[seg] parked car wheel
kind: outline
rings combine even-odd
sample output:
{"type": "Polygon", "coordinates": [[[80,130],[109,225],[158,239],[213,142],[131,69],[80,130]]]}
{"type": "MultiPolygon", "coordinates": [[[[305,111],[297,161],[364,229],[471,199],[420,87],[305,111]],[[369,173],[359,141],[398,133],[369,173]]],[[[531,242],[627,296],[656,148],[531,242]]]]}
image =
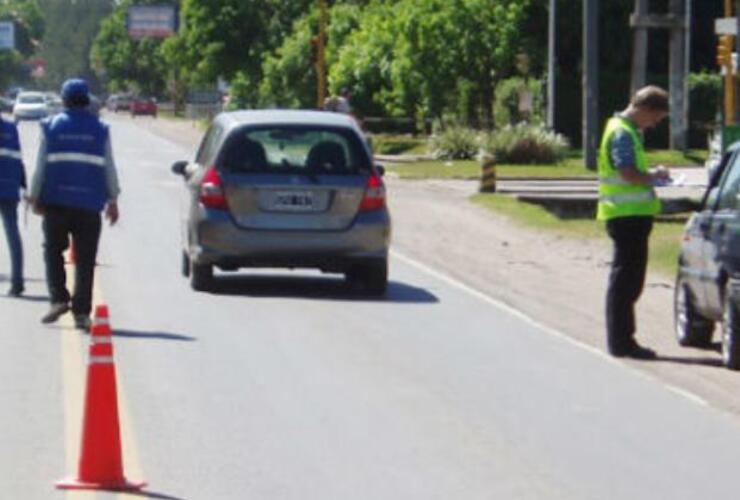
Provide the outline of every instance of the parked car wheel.
{"type": "Polygon", "coordinates": [[[679,344],[683,346],[706,347],[710,345],[714,328],[714,322],[701,316],[696,312],[692,297],[687,285],[680,275],[676,281],[676,285],[674,297],[674,325],[676,337],[679,344]]]}
{"type": "Polygon", "coordinates": [[[191,288],[197,291],[208,291],[211,289],[213,282],[213,266],[206,264],[196,264],[191,261],[190,270],[190,280],[191,288]]]}
{"type": "Polygon", "coordinates": [[[387,289],[388,273],[388,265],[386,259],[378,259],[380,260],[354,265],[346,272],[346,278],[349,284],[354,288],[358,288],[372,295],[384,295],[387,289]]]}
{"type": "Polygon", "coordinates": [[[740,370],[740,312],[730,296],[730,293],[725,293],[722,326],[722,352],[723,362],[726,367],[732,370],[740,370]]]}
{"type": "Polygon", "coordinates": [[[182,251],[181,266],[181,272],[184,277],[188,278],[190,275],[190,260],[186,252],[182,251]]]}

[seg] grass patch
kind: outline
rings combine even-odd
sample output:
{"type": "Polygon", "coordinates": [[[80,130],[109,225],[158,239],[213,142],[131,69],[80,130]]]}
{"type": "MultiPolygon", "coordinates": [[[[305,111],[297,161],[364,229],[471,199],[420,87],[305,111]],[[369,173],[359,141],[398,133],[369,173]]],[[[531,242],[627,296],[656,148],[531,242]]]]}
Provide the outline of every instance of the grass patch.
{"type": "MultiPolygon", "coordinates": [[[[555,216],[542,207],[537,205],[518,201],[510,196],[498,194],[478,194],[470,198],[473,202],[491,211],[504,216],[517,223],[529,228],[555,232],[572,238],[593,239],[609,240],[603,223],[592,219],[583,219],[563,220],[555,216]]],[[[657,221],[654,226],[650,241],[650,251],[648,269],[668,277],[674,277],[677,269],[677,259],[684,226],[682,222],[665,222],[657,221]]]]}
{"type": "Polygon", "coordinates": [[[406,135],[374,134],[371,138],[374,151],[376,154],[391,155],[409,154],[413,155],[428,154],[427,138],[423,137],[417,137],[406,135]]]}
{"type": "MultiPolygon", "coordinates": [[[[409,163],[387,165],[387,170],[396,174],[403,179],[477,179],[480,175],[480,166],[477,160],[432,160],[409,163]]],[[[497,174],[501,177],[545,177],[564,178],[568,177],[595,178],[596,173],[585,168],[581,150],[570,150],[565,160],[554,165],[523,165],[501,164],[497,166],[497,174]]],[[[707,151],[692,150],[686,155],[679,151],[661,150],[647,152],[649,165],[684,166],[702,166],[707,151]]]]}

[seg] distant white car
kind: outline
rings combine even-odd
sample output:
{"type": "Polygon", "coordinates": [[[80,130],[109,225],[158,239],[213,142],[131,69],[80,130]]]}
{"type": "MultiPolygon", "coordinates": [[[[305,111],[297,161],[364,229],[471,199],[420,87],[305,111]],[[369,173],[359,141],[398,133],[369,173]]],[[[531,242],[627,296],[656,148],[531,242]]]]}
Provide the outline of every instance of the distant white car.
{"type": "Polygon", "coordinates": [[[61,97],[57,94],[53,92],[49,92],[44,95],[45,99],[47,108],[47,115],[55,115],[63,110],[63,103],[61,97]]]}
{"type": "Polygon", "coordinates": [[[39,92],[22,92],[17,95],[13,110],[15,121],[26,120],[37,120],[46,117],[49,113],[47,102],[43,93],[39,92]]]}

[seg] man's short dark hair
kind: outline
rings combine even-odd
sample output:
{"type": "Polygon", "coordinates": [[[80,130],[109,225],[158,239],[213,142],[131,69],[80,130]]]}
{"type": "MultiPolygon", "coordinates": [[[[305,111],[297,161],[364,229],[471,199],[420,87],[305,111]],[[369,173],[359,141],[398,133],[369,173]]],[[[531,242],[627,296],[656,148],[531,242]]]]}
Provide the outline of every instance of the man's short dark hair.
{"type": "Polygon", "coordinates": [[[648,110],[669,113],[669,95],[665,90],[657,86],[651,85],[639,89],[633,96],[630,104],[634,107],[648,110]]]}

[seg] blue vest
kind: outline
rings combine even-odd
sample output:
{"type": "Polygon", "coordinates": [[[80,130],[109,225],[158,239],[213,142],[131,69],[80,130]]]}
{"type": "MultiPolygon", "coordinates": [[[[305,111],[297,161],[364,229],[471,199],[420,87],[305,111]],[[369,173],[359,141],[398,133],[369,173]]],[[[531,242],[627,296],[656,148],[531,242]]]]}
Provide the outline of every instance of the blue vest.
{"type": "Polygon", "coordinates": [[[23,165],[17,129],[14,124],[0,119],[0,201],[13,201],[18,202],[20,198],[19,193],[23,176],[23,165]]]}
{"type": "Polygon", "coordinates": [[[108,127],[87,111],[74,109],[65,111],[43,121],[41,125],[46,141],[46,168],[40,198],[42,204],[59,205],[98,211],[103,209],[107,200],[107,191],[105,171],[105,150],[108,137],[108,127]]]}

